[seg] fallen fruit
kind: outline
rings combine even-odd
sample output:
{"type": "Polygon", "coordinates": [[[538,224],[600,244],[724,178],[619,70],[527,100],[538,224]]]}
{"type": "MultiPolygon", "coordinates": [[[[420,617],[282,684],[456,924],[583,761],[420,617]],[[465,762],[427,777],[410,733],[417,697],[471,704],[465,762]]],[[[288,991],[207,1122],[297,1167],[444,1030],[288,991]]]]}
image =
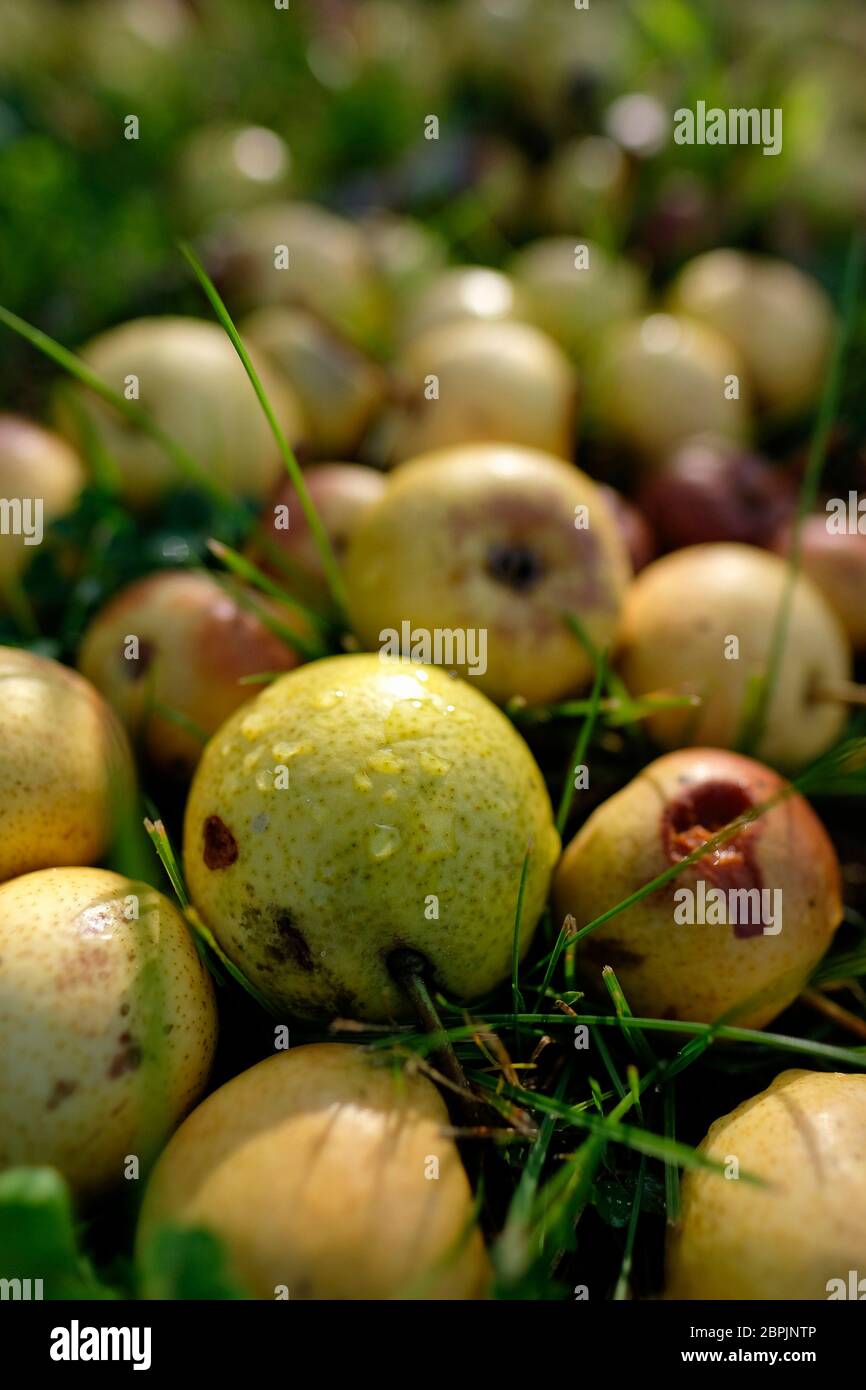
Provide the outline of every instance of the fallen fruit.
{"type": "Polygon", "coordinates": [[[615,519],[602,491],[581,471],[548,453],[506,445],[476,445],[435,452],[401,466],[391,475],[384,495],[360,518],[345,559],[350,619],[363,644],[371,648],[383,645],[383,631],[402,631],[404,622],[419,631],[456,633],[467,649],[445,661],[501,703],[516,695],[533,702],[552,700],[590,681],[593,660],[566,625],[565,614],[575,614],[596,646],[606,647],[612,639],[631,566],[615,519]],[[472,660],[469,637],[484,645],[483,660],[472,660]]]}
{"type": "Polygon", "coordinates": [[[762,1027],[793,1001],[826,949],[842,917],[840,867],[828,835],[807,802],[770,769],[751,759],[718,749],[685,749],[659,758],[593,812],[563,854],[554,878],[554,900],[560,920],[569,912],[581,928],[699,848],[727,824],[786,791],[776,804],[663,886],[603,924],[578,945],[577,965],[588,985],[601,993],[600,968],[612,966],[635,1015],[710,1022],[731,1011],[730,1022],[742,1027],[762,1027]]]}
{"type": "MultiPolygon", "coordinates": [[[[866,534],[856,530],[829,530],[827,512],[806,517],[802,528],[800,542],[800,564],[802,572],[812,580],[839,618],[855,651],[859,653],[866,650],[866,534]]],[[[787,555],[791,548],[792,528],[784,525],[772,539],[772,548],[782,555],[787,555]]]]}
{"type": "Polygon", "coordinates": [[[638,267],[623,258],[615,258],[600,247],[578,236],[539,238],[517,254],[509,267],[531,321],[547,332],[580,362],[595,354],[599,334],[641,312],[645,296],[644,278],[638,267]]]}
{"type": "Polygon", "coordinates": [[[84,469],[77,455],[66,440],[26,418],[0,412],[0,496],[3,506],[0,536],[0,600],[6,584],[20,576],[42,542],[49,523],[64,515],[75,506],[85,482],[84,469]]]}
{"type": "Polygon", "coordinates": [[[393,1063],[355,1047],[327,1043],[302,1046],[275,1055],[240,1074],[207,1098],[181,1126],[156,1165],[145,1198],[137,1241],[140,1256],[163,1224],[212,1231],[220,1239],[233,1274],[254,1298],[302,1300],[341,1299],[472,1299],[484,1297],[491,1275],[483,1241],[473,1221],[472,1194],[454,1142],[447,1134],[448,1113],[435,1087],[422,1076],[395,1071],[393,1063]]]}
{"type": "Polygon", "coordinates": [[[182,918],[170,902],[153,888],[105,870],[76,867],[32,872],[0,886],[0,1046],[4,1059],[0,1090],[0,1169],[21,1164],[57,1166],[78,1196],[93,1197],[139,1174],[158,1145],[197,1099],[206,1081],[214,1050],[217,1019],[212,986],[182,918]]]}
{"type": "Polygon", "coordinates": [[[789,1070],[778,1075],[769,1087],[713,1123],[698,1151],[725,1168],[724,1174],[692,1169],[683,1176],[681,1222],[669,1235],[666,1297],[687,1300],[814,1300],[863,1299],[866,1288],[866,1205],[863,1200],[863,1156],[866,1145],[866,1075],[789,1070]],[[763,1180],[761,1185],[747,1180],[747,1176],[763,1180]]]}
{"type": "Polygon", "coordinates": [[[523,860],[532,844],[520,937],[521,950],[528,948],[560,847],[544,783],[528,749],[506,718],[481,693],[433,668],[367,654],[318,660],[280,679],[227,722],[209,743],[193,780],[184,826],[184,864],[192,901],[225,950],[270,1001],[282,1009],[307,1018],[343,1016],[374,1020],[408,1016],[407,1003],[388,969],[389,954],[399,948],[413,947],[428,959],[433,977],[452,998],[476,999],[510,971],[516,899],[523,860]]]}
{"type": "MultiPolygon", "coordinates": [[[[774,634],[789,575],[788,565],[777,556],[744,544],[708,544],[677,551],[652,563],[638,575],[625,595],[619,632],[621,673],[632,695],[643,695],[663,690],[700,697],[700,707],[663,710],[646,721],[652,737],[667,748],[690,744],[734,748],[749,723],[755,682],[769,670],[774,634]]],[[[850,677],[851,650],[838,619],[812,581],[801,575],[795,582],[778,670],[754,753],[765,761],[784,768],[797,768],[826,751],[842,731],[847,712],[841,702],[823,697],[822,690],[850,677]]]]}
{"type": "Polygon", "coordinates": [[[0,681],[4,695],[0,704],[0,881],[48,866],[92,863],[103,856],[115,837],[118,814],[128,810],[133,788],[132,761],[127,739],[112,710],[88,681],[59,663],[16,648],[0,647],[0,681]]]}

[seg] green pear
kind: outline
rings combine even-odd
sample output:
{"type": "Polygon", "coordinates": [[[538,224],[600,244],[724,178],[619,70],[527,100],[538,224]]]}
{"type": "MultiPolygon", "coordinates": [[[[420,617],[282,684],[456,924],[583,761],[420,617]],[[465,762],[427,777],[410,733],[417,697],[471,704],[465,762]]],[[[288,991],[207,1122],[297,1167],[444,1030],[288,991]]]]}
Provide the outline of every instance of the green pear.
{"type": "Polygon", "coordinates": [[[691,1169],[683,1177],[681,1221],[669,1234],[666,1297],[678,1300],[864,1300],[866,1289],[866,1075],[788,1069],[776,1077],[769,1087],[713,1123],[698,1152],[723,1167],[724,1173],[691,1169]],[[764,1180],[760,1185],[746,1180],[746,1175],[764,1180]]]}
{"type": "Polygon", "coordinates": [[[581,928],[633,894],[701,846],[731,821],[779,798],[723,846],[681,870],[676,878],[610,919],[581,942],[577,963],[588,986],[605,996],[601,968],[612,966],[636,1015],[710,1022],[736,1008],[735,1024],[748,1027],[762,1027],[794,1000],[830,943],[842,917],[841,870],[833,845],[812,807],[773,771],[756,761],[722,749],[692,748],[670,753],[648,764],[639,775],[594,810],[562,855],[554,880],[554,900],[559,921],[570,913],[581,928]]]}
{"type": "MultiPolygon", "coordinates": [[[[621,673],[634,696],[661,691],[700,697],[699,708],[673,708],[656,713],[646,722],[651,735],[666,748],[693,744],[735,748],[748,721],[753,683],[769,670],[777,621],[789,580],[788,565],[778,556],[745,544],[709,543],[678,550],[651,563],[636,577],[625,596],[619,631],[621,673]]],[[[825,752],[840,735],[846,719],[845,706],[822,695],[822,689],[850,678],[852,657],[848,640],[835,612],[810,578],[800,574],[794,586],[779,667],[755,754],[778,767],[796,769],[825,752]]]]}
{"type": "Polygon", "coordinates": [[[352,1046],[320,1042],[278,1053],[239,1075],[208,1097],[174,1135],[154,1170],[143,1205],[137,1243],[141,1257],[162,1225],[211,1230],[221,1242],[233,1275],[254,1298],[268,1300],[474,1299],[484,1297],[490,1280],[489,1262],[473,1219],[471,1190],[454,1141],[447,1135],[448,1115],[440,1095],[425,1077],[395,1069],[393,1063],[352,1046]]]}
{"type": "Polygon", "coordinates": [[[520,940],[525,952],[543,906],[560,845],[542,776],[515,728],[480,692],[434,667],[360,653],[317,661],[281,678],[228,720],[209,743],[192,783],[184,826],[184,862],[191,899],[223,948],[274,1005],[302,1017],[331,1018],[339,1014],[370,1020],[408,1017],[409,1005],[389,972],[389,955],[398,948],[413,948],[427,957],[434,980],[452,997],[471,1000],[491,989],[510,971],[516,900],[522,864],[531,845],[520,940]]]}
{"type": "Polygon", "coordinates": [[[19,649],[2,647],[0,651],[0,812],[0,881],[51,865],[90,864],[104,856],[116,836],[116,818],[128,808],[134,783],[132,756],[123,730],[110,707],[87,679],[55,661],[19,649]]]}
{"type": "Polygon", "coordinates": [[[622,258],[614,258],[602,248],[577,236],[539,238],[517,254],[509,267],[522,302],[532,322],[547,332],[580,362],[596,355],[599,335],[613,326],[641,312],[645,296],[644,277],[636,265],[622,258]]]}
{"type": "Polygon", "coordinates": [[[75,867],[40,870],[0,885],[0,1048],[5,1062],[0,1072],[0,1169],[18,1165],[48,1165],[58,1168],[79,1196],[93,1197],[121,1184],[130,1155],[144,1163],[152,1146],[188,1112],[205,1085],[215,1047],[216,1011],[212,985],[177,908],[153,888],[102,869],[75,867]]]}

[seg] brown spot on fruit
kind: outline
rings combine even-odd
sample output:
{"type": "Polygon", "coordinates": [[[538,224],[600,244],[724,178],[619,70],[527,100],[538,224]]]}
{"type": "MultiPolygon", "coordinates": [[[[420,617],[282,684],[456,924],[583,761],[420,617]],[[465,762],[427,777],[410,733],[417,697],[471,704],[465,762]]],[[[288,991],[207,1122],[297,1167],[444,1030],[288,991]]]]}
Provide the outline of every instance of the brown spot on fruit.
{"type": "Polygon", "coordinates": [[[129,1033],[122,1033],[119,1039],[121,1046],[110,1062],[107,1075],[111,1079],[117,1079],[127,1072],[136,1070],[140,1066],[142,1058],[142,1052],[141,1048],[129,1033]]]}
{"type": "MultiPolygon", "coordinates": [[[[702,783],[686,786],[678,796],[667,804],[661,819],[661,836],[666,856],[671,863],[680,862],[708,841],[725,826],[753,808],[755,802],[747,790],[734,781],[709,780],[702,783]]],[[[761,823],[754,822],[745,826],[730,840],[714,849],[694,864],[695,870],[722,891],[761,889],[764,882],[754,853],[761,823]]],[[[736,922],[733,926],[734,936],[741,938],[763,935],[762,922],[736,922]]]]}
{"type": "Polygon", "coordinates": [[[232,833],[219,816],[211,815],[205,819],[203,830],[203,857],[205,865],[210,869],[215,870],[228,867],[238,859],[238,845],[232,833]]]}
{"type": "Polygon", "coordinates": [[[545,567],[538,553],[530,547],[516,543],[494,544],[489,547],[487,554],[486,567],[488,575],[496,581],[517,592],[524,593],[533,588],[544,575],[545,567]]]}
{"type": "Polygon", "coordinates": [[[122,664],[122,669],[127,679],[131,682],[137,682],[148,672],[156,655],[156,644],[146,639],[142,639],[139,643],[137,659],[130,659],[124,656],[122,664]]]}
{"type": "Polygon", "coordinates": [[[295,924],[291,914],[286,911],[276,911],[273,920],[275,938],[266,948],[267,953],[274,959],[282,963],[290,963],[306,973],[315,971],[315,962],[305,937],[295,924]]]}
{"type": "Polygon", "coordinates": [[[78,1085],[77,1081],[64,1079],[58,1079],[54,1086],[50,1095],[46,1103],[46,1109],[53,1110],[66,1099],[74,1093],[78,1085]]]}

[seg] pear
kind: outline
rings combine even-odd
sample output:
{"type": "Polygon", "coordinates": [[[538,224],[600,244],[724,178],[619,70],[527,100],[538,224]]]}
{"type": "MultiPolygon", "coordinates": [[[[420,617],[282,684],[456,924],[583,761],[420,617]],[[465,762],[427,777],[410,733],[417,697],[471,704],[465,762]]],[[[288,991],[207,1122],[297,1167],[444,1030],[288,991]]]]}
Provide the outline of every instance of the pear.
{"type": "Polygon", "coordinates": [[[211,1231],[220,1239],[233,1275],[254,1298],[268,1300],[476,1299],[485,1296],[491,1273],[481,1236],[474,1224],[470,1187],[453,1140],[447,1136],[448,1113],[435,1087],[421,1075],[396,1071],[393,1063],[352,1046],[320,1042],[276,1054],[232,1079],[204,1101],[177,1131],[155,1167],[143,1205],[137,1243],[141,1257],[163,1224],[211,1231]]]}
{"type": "Polygon", "coordinates": [[[613,257],[601,247],[578,236],[539,238],[517,254],[509,268],[518,288],[526,314],[580,362],[595,354],[599,335],[616,324],[632,318],[641,312],[645,297],[644,277],[638,268],[627,260],[613,257]]]}
{"type": "Polygon", "coordinates": [[[770,1086],[712,1124],[698,1151],[725,1168],[725,1174],[692,1169],[683,1176],[681,1222],[669,1232],[666,1297],[681,1300],[814,1300],[863,1299],[866,1294],[866,1216],[863,1155],[866,1148],[866,1075],[788,1069],[777,1076],[770,1086]],[[762,1185],[744,1180],[746,1174],[764,1180],[762,1185]]]}
{"type": "Polygon", "coordinates": [[[756,397],[767,409],[783,414],[805,409],[814,402],[820,390],[829,355],[833,329],[833,312],[830,300],[816,281],[788,262],[729,249],[718,249],[696,257],[686,265],[671,288],[670,301],[674,311],[697,319],[724,336],[735,346],[743,361],[756,397]]]}
{"type": "Polygon", "coordinates": [[[404,338],[409,340],[434,328],[463,320],[490,322],[508,321],[520,317],[517,293],[513,281],[506,275],[488,266],[449,266],[427,282],[411,303],[403,325],[404,338]]]}
{"type": "Polygon", "coordinates": [[[702,433],[740,440],[747,434],[749,422],[745,376],[740,357],[733,344],[713,329],[687,318],[655,313],[642,320],[630,322],[612,330],[603,340],[592,384],[593,407],[601,427],[637,450],[647,464],[656,465],[691,436],[702,433]]]}
{"type": "Polygon", "coordinates": [[[381,208],[374,208],[360,216],[356,224],[363,236],[377,274],[385,286],[393,307],[401,308],[413,300],[420,290],[443,266],[447,258],[447,247],[443,236],[419,220],[381,208]]]}
{"type": "MultiPolygon", "coordinates": [[[[12,508],[19,504],[23,524],[16,529],[4,529],[0,546],[0,599],[5,585],[20,576],[41,543],[49,523],[73,510],[85,482],[85,473],[78,455],[63,438],[26,418],[0,412],[0,497],[12,508]],[[41,522],[34,506],[41,502],[41,522]]],[[[11,511],[12,522],[16,521],[15,512],[11,511]]]]}
{"type": "MultiPolygon", "coordinates": [[[[621,647],[620,667],[629,691],[638,696],[661,690],[700,696],[700,707],[663,710],[646,721],[652,737],[667,748],[699,743],[735,748],[747,724],[753,684],[770,666],[773,635],[788,581],[788,566],[777,556],[747,545],[722,543],[691,546],[654,561],[635,578],[624,600],[619,635],[621,647]]],[[[811,580],[801,574],[794,586],[785,640],[756,755],[784,769],[797,769],[827,750],[839,736],[847,716],[843,705],[822,695],[822,689],[850,677],[851,650],[838,618],[811,580]]]]}
{"type": "MultiPolygon", "coordinates": [[[[816,513],[805,518],[800,537],[800,564],[802,572],[812,580],[837,615],[856,653],[866,652],[866,533],[851,529],[841,531],[829,529],[827,514],[816,513]]],[[[792,542],[792,527],[783,525],[772,539],[772,548],[782,555],[788,555],[792,542]]]]}
{"type": "Polygon", "coordinates": [[[519,949],[528,949],[560,846],[542,777],[525,744],[506,718],[478,691],[436,668],[360,653],[317,661],[282,677],[229,719],[208,744],[192,784],[185,817],[184,860],[191,900],[224,949],[275,1006],[306,1018],[331,1018],[338,1014],[374,1021],[409,1016],[408,1004],[389,973],[389,955],[398,948],[413,948],[428,959],[434,980],[452,997],[472,1000],[491,988],[510,971],[517,891],[523,860],[531,843],[519,949]]]}
{"type": "Polygon", "coordinates": [[[104,855],[115,837],[115,817],[128,809],[133,787],[132,758],[126,737],[112,710],[87,680],[57,662],[16,648],[0,647],[0,824],[0,880],[52,865],[90,864],[104,855]]]}
{"type": "MultiPolygon", "coordinates": [[[[275,485],[283,470],[277,444],[238,356],[223,329],[214,322],[169,316],[134,320],[99,335],[82,349],[83,360],[118,393],[138,392],[133,399],[169,437],[184,447],[201,469],[235,495],[262,500],[275,485]]],[[[198,481],[183,474],[161,445],[89,391],[81,395],[81,405],[97,429],[101,445],[119,472],[122,497],[132,509],[151,509],[173,488],[196,486],[198,481]]],[[[257,363],[267,393],[288,440],[297,440],[302,430],[298,399],[266,363],[257,363]]],[[[63,426],[75,434],[78,424],[61,408],[63,426]]]]}
{"type": "MultiPolygon", "coordinates": [[[[294,485],[287,479],[262,513],[259,528],[250,545],[250,552],[254,561],[283,585],[321,611],[330,609],[332,599],[318,548],[294,485]]],[[[346,463],[320,463],[304,469],[304,481],[338,561],[342,562],[352,534],[366,510],[381,497],[386,487],[386,476],[377,470],[362,464],[346,463]]]]}
{"type": "Polygon", "coordinates": [[[131,1157],[145,1163],[153,1147],[185,1114],[203,1090],[215,1048],[216,1012],[212,986],[181,916],[165,897],[149,886],[99,868],[46,868],[0,885],[0,1046],[4,1060],[0,1088],[0,1169],[21,1164],[57,1167],[79,1197],[91,1198],[121,1184],[131,1157]]]}
{"type": "Polygon", "coordinates": [[[216,239],[216,250],[232,300],[250,308],[272,304],[303,307],[359,345],[375,342],[383,332],[387,299],[362,232],[350,221],[311,203],[287,201],[264,204],[233,219],[216,239]]]}
{"type": "Polygon", "coordinates": [[[588,984],[600,992],[600,969],[607,964],[615,970],[635,1014],[710,1023],[731,1009],[737,1026],[762,1027],[792,1002],[827,948],[842,916],[840,867],[829,837],[808,803],[768,767],[723,749],[684,749],[659,758],[593,812],[564,852],[554,879],[554,902],[560,920],[570,912],[581,928],[692,853],[729,822],[775,798],[779,800],[726,843],[684,869],[675,879],[609,920],[581,942],[576,958],[588,984]]]}
{"type": "Polygon", "coordinates": [[[470,666],[461,657],[450,662],[496,701],[503,702],[516,695],[534,703],[554,699],[590,681],[592,661],[563,621],[567,611],[579,617],[594,644],[605,647],[612,639],[631,565],[611,505],[591,479],[570,464],[539,451],[507,445],[474,445],[435,452],[401,466],[391,475],[383,498],[363,514],[351,538],[346,560],[350,619],[365,646],[380,646],[384,629],[402,630],[402,622],[427,630],[473,631],[486,642],[485,662],[470,666]]]}
{"type": "MultiPolygon", "coordinates": [[[[236,598],[206,572],[177,570],[153,574],[124,588],[93,618],[84,635],[78,659],[79,668],[107,700],[141,748],[148,765],[170,775],[188,778],[199,759],[204,743],[237,707],[255,695],[255,687],[239,683],[243,677],[265,672],[290,670],[300,662],[298,651],[278,638],[252,608],[243,605],[241,590],[236,598]]],[[[283,624],[302,630],[289,609],[272,605],[272,610],[283,624]]],[[[261,596],[249,595],[254,605],[262,605],[261,596]]]]}
{"type": "Polygon", "coordinates": [[[567,233],[574,227],[604,229],[611,219],[623,216],[629,187],[629,160],[623,148],[613,139],[591,134],[568,140],[557,148],[542,172],[539,182],[538,194],[548,222],[558,230],[567,233]]]}
{"type": "Polygon", "coordinates": [[[271,305],[250,315],[240,327],[245,341],[256,347],[274,363],[299,400],[304,416],[303,447],[308,456],[336,458],[353,453],[384,402],[386,384],[385,373],[371,359],[304,310],[271,305]]]}
{"type": "Polygon", "coordinates": [[[497,441],[541,449],[570,459],[573,450],[577,403],[577,377],[569,361],[553,339],[527,324],[461,320],[434,328],[409,342],[400,363],[405,377],[405,409],[398,421],[392,455],[398,460],[464,443],[497,441]]]}
{"type": "Polygon", "coordinates": [[[190,224],[197,227],[221,213],[234,212],[263,202],[285,191],[292,165],[290,150],[281,136],[266,127],[226,122],[213,122],[195,129],[182,145],[177,159],[174,176],[179,202],[190,224]]]}

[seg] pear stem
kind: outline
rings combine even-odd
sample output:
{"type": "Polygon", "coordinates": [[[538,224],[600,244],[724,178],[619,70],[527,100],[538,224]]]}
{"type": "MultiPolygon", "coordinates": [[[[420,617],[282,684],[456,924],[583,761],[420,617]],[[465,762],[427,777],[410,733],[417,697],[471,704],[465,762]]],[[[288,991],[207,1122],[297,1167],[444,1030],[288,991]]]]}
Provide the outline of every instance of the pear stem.
{"type": "Polygon", "coordinates": [[[852,705],[866,705],[866,685],[847,680],[837,680],[820,684],[813,696],[816,701],[840,703],[852,705]]]}
{"type": "Polygon", "coordinates": [[[460,1109],[466,1111],[469,1106],[474,1116],[475,1106],[467,1079],[440,1016],[427,982],[428,963],[424,955],[410,948],[401,947],[394,950],[388,957],[389,971],[410,1002],[424,1031],[442,1038],[432,1054],[437,1068],[462,1093],[459,1097],[460,1109]]]}

